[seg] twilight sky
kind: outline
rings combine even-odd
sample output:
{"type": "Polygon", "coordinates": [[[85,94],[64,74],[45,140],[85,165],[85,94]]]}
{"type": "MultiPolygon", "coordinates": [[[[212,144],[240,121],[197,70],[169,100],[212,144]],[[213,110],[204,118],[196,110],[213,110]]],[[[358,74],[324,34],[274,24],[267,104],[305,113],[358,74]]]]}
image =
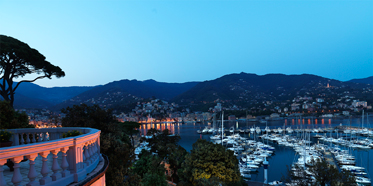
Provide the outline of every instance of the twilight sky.
{"type": "Polygon", "coordinates": [[[48,80],[39,80],[34,83],[45,87],[64,86],[87,86],[103,84],[120,79],[136,79],[141,80],[152,79],[163,82],[179,82],[212,80],[226,74],[243,72],[254,73],[261,75],[271,73],[296,74],[308,73],[339,80],[346,80],[373,76],[373,0],[264,0],[226,1],[194,0],[182,1],[178,0],[166,1],[105,1],[79,0],[75,1],[65,0],[6,1],[0,0],[0,34],[11,36],[27,43],[44,55],[53,64],[61,67],[67,73],[64,78],[48,80]]]}

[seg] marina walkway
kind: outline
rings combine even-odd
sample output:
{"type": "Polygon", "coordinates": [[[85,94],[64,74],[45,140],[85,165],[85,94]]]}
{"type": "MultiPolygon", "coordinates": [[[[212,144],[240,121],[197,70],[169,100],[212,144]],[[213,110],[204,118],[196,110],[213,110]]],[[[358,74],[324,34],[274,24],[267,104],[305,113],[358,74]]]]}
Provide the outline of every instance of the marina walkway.
{"type": "Polygon", "coordinates": [[[335,160],[331,152],[329,151],[324,151],[324,155],[325,159],[326,160],[328,164],[332,165],[337,168],[338,168],[338,167],[335,162],[335,160]]]}

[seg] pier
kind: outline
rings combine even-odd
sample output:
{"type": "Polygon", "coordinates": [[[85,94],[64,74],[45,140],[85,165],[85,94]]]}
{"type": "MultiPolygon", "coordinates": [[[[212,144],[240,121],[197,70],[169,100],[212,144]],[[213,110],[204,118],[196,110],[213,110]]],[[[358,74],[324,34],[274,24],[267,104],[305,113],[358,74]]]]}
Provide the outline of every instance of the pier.
{"type": "Polygon", "coordinates": [[[328,150],[323,152],[324,156],[325,159],[328,164],[331,165],[335,167],[339,170],[339,168],[336,163],[336,161],[333,156],[331,152],[328,150]]]}

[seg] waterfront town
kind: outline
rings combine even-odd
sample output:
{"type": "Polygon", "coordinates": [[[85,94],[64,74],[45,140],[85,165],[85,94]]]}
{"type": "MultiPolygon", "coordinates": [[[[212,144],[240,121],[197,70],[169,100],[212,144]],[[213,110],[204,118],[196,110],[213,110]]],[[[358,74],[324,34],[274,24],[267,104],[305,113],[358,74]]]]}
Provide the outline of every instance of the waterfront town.
{"type": "Polygon", "coordinates": [[[153,0],[131,1],[64,1],[19,0],[0,2],[1,27],[0,32],[0,186],[254,186],[371,186],[373,166],[373,50],[373,1],[360,0],[290,1],[273,0],[259,1],[165,1],[153,0]]]}
{"type": "MultiPolygon", "coordinates": [[[[270,100],[264,102],[259,106],[248,108],[242,108],[235,105],[225,107],[217,99],[215,107],[210,107],[207,112],[197,111],[192,111],[188,108],[184,108],[178,104],[156,99],[152,99],[146,102],[138,102],[131,112],[126,113],[115,110],[115,116],[120,122],[130,121],[144,123],[181,122],[199,122],[212,120],[213,114],[222,111],[234,113],[241,113],[237,116],[233,114],[226,116],[227,120],[242,120],[249,119],[250,121],[267,120],[277,120],[288,117],[308,116],[329,118],[336,117],[345,117],[356,116],[360,117],[361,110],[365,109],[368,113],[372,111],[372,105],[368,105],[366,101],[357,99],[348,92],[343,92],[339,97],[333,100],[324,94],[318,97],[304,96],[298,96],[284,102],[277,103],[270,100]],[[262,113],[270,113],[267,115],[257,115],[262,113]]],[[[59,112],[54,112],[47,109],[18,109],[18,111],[27,113],[30,123],[39,127],[55,126],[59,126],[61,120],[64,115],[59,112]]],[[[367,88],[366,92],[370,93],[373,91],[367,88]]],[[[105,107],[107,105],[100,105],[105,107]]]]}

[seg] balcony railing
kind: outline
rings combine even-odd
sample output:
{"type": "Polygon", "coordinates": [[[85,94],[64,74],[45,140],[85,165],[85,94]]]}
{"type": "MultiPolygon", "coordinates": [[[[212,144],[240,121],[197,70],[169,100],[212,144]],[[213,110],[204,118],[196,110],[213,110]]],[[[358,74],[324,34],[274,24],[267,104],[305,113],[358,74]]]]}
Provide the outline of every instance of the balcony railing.
{"type": "Polygon", "coordinates": [[[4,176],[4,164],[10,161],[14,163],[11,182],[15,186],[22,184],[23,186],[25,182],[24,175],[28,178],[26,186],[43,185],[67,185],[74,182],[78,182],[86,178],[87,174],[91,173],[97,166],[102,157],[100,153],[100,130],[89,128],[64,127],[62,128],[28,129],[12,129],[8,131],[14,132],[12,138],[13,146],[0,148],[0,186],[4,186],[8,185],[4,176]],[[84,134],[74,137],[62,138],[62,134],[76,129],[84,134]],[[21,170],[20,162],[25,159],[29,161],[29,165],[27,170],[21,170]],[[40,171],[35,167],[35,158],[41,158],[41,166],[40,171]],[[52,153],[52,159],[47,157],[52,153]]]}

